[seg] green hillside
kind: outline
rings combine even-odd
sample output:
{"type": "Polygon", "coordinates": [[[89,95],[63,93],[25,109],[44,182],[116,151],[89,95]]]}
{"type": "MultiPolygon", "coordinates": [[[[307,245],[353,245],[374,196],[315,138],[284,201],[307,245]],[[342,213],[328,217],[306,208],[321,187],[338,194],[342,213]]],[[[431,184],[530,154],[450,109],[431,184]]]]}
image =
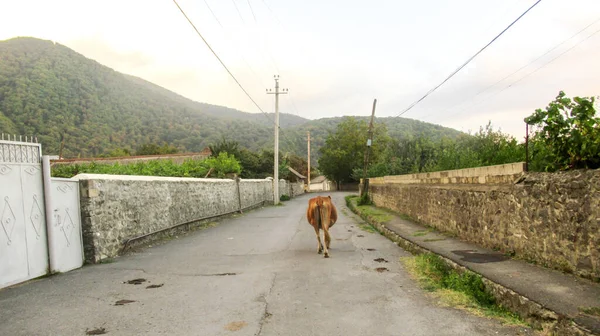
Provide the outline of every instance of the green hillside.
{"type": "MultiPolygon", "coordinates": [[[[118,148],[125,148],[132,151],[146,143],[170,144],[182,151],[200,151],[210,144],[218,142],[222,137],[239,142],[241,146],[254,150],[273,146],[273,124],[263,115],[193,101],[142,79],[117,72],[83,56],[60,44],[33,38],[16,38],[0,42],[0,133],[27,135],[36,135],[41,142],[46,154],[58,154],[61,136],[65,138],[64,157],[89,157],[107,153],[118,148]]],[[[281,114],[281,150],[306,155],[306,130],[311,132],[313,155],[314,160],[328,132],[334,129],[341,118],[309,120],[291,114],[281,114]]],[[[414,120],[401,118],[381,118],[377,121],[386,123],[391,135],[398,138],[421,134],[435,138],[459,135],[458,131],[414,120]]]]}

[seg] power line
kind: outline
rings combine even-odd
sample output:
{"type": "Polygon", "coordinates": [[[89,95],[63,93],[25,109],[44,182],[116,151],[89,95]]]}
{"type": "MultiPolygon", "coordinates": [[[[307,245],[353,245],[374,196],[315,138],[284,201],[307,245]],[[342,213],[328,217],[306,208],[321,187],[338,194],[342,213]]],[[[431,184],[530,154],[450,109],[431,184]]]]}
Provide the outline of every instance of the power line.
{"type": "Polygon", "coordinates": [[[515,81],[514,81],[507,86],[502,89],[503,90],[498,91],[487,98],[479,102],[465,108],[454,114],[459,114],[467,109],[481,104],[496,96],[506,90],[512,87],[524,79],[535,73],[541,69],[549,65],[559,58],[567,53],[596,34],[600,32],[600,29],[596,30],[596,31],[589,35],[584,39],[580,41],[566,50],[549,61],[543,64],[538,68],[515,81]]]}
{"type": "Polygon", "coordinates": [[[233,3],[237,12],[238,12],[240,18],[243,24],[245,24],[245,22],[239,9],[235,1],[236,0],[232,0],[233,3]]]}
{"type": "Polygon", "coordinates": [[[459,67],[453,72],[445,79],[439,84],[430,90],[422,97],[413,103],[408,107],[397,115],[397,118],[407,112],[424,99],[445,83],[450,79],[457,73],[467,65],[477,56],[482,52],[502,35],[518,21],[532,9],[543,0],[538,0],[524,12],[516,19],[502,31],[497,35],[487,44],[476,53],[467,60],[464,64],[459,67]]]}
{"type": "MultiPolygon", "coordinates": [[[[511,77],[515,74],[535,63],[553,51],[567,42],[571,40],[593,25],[600,21],[600,17],[594,21],[568,38],[551,48],[541,55],[534,60],[521,67],[517,70],[504,77],[493,84],[480,91],[472,97],[454,105],[446,109],[442,112],[440,114],[444,115],[448,111],[452,110],[453,108],[462,104],[468,100],[478,97],[481,94],[485,92],[494,87],[505,80],[511,77]]],[[[472,106],[477,103],[474,103],[469,106],[464,108],[459,113],[472,106]]],[[[433,114],[429,114],[426,118],[433,114]]],[[[449,115],[455,115],[455,113],[449,115]]],[[[449,116],[448,114],[444,116],[449,116]]]]}
{"type": "Polygon", "coordinates": [[[250,2],[250,0],[247,0],[248,4],[249,7],[255,22],[256,24],[257,22],[257,21],[254,11],[250,2]]]}
{"type": "MultiPolygon", "coordinates": [[[[266,89],[266,87],[264,83],[260,78],[253,68],[246,59],[243,55],[243,54],[239,48],[238,49],[238,51],[245,64],[246,64],[252,73],[260,83],[262,87],[266,89]]],[[[225,29],[224,27],[206,0],[204,0],[204,2],[214,18],[217,22],[225,34],[227,34],[225,29]]],[[[236,47],[239,47],[237,45],[236,43],[236,47]]]]}
{"type": "Polygon", "coordinates": [[[172,0],[193,28],[209,49],[218,60],[225,69],[237,84],[246,95],[259,110],[259,111],[263,113],[267,119],[274,123],[262,109],[250,95],[233,74],[224,63],[221,59],[212,48],[187,15],[179,5],[176,0],[172,0]]]}
{"type": "MultiPolygon", "coordinates": [[[[236,83],[246,95],[265,117],[272,123],[281,130],[281,126],[280,128],[257,103],[245,89],[212,48],[207,41],[199,31],[185,12],[179,5],[176,0],[173,1],[177,7],[196,32],[197,34],[203,41],[209,49],[218,60],[225,69],[234,80],[236,83]]],[[[282,133],[283,137],[287,141],[291,148],[293,148],[292,142],[282,133]]]]}

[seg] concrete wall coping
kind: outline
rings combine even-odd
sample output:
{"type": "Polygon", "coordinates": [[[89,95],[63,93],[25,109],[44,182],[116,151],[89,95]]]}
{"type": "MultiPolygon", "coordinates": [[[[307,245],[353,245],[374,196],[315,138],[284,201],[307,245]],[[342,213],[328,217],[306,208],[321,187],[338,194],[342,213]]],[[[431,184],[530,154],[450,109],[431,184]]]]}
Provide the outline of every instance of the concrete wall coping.
{"type": "MultiPolygon", "coordinates": [[[[121,175],[99,174],[79,174],[75,176],[74,175],[73,179],[80,180],[110,180],[133,181],[162,181],[179,182],[183,181],[188,182],[202,182],[207,183],[224,182],[231,183],[235,181],[231,179],[203,178],[173,177],[153,176],[129,175],[121,175]]],[[[264,182],[268,180],[264,179],[243,179],[240,181],[247,182],[264,182]]]]}
{"type": "Polygon", "coordinates": [[[404,184],[417,183],[434,184],[439,183],[443,184],[462,183],[477,183],[482,184],[493,183],[512,182],[512,178],[517,175],[525,173],[525,162],[517,162],[508,164],[489,166],[461,169],[422,173],[399,175],[379,177],[370,179],[370,184],[400,183],[404,184]]]}

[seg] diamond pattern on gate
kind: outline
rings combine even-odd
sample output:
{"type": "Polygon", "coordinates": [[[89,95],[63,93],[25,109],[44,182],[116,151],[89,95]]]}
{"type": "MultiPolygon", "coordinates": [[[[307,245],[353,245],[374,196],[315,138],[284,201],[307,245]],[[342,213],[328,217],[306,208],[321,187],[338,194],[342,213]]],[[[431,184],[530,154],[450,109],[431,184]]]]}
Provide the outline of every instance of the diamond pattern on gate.
{"type": "Polygon", "coordinates": [[[5,165],[0,165],[0,175],[5,175],[11,172],[12,170],[9,166],[5,165]]]}
{"type": "Polygon", "coordinates": [[[29,217],[33,227],[36,234],[36,239],[40,239],[40,232],[42,227],[43,217],[44,216],[40,206],[38,202],[37,197],[35,194],[33,197],[33,202],[31,211],[29,217]]]}
{"type": "Polygon", "coordinates": [[[7,238],[7,245],[11,245],[12,239],[11,241],[12,232],[16,223],[16,217],[9,203],[9,198],[5,196],[4,200],[4,204],[2,212],[0,218],[0,226],[2,226],[3,231],[7,238]]]}
{"type": "Polygon", "coordinates": [[[66,240],[67,244],[67,246],[70,246],[70,238],[75,228],[75,225],[67,207],[65,210],[65,214],[64,219],[60,225],[66,240]]]}

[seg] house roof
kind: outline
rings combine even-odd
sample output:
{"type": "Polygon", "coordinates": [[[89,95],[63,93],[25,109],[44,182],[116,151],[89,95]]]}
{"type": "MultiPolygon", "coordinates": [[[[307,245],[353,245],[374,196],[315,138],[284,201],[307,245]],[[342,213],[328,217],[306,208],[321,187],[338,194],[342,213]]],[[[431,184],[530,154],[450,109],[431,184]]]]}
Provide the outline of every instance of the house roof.
{"type": "Polygon", "coordinates": [[[290,167],[287,168],[294,174],[301,179],[306,179],[306,176],[301,175],[301,174],[292,168],[290,167]]]}
{"type": "Polygon", "coordinates": [[[310,181],[312,183],[310,184],[317,183],[321,183],[325,181],[326,179],[326,177],[321,175],[316,177],[310,181]]]}

